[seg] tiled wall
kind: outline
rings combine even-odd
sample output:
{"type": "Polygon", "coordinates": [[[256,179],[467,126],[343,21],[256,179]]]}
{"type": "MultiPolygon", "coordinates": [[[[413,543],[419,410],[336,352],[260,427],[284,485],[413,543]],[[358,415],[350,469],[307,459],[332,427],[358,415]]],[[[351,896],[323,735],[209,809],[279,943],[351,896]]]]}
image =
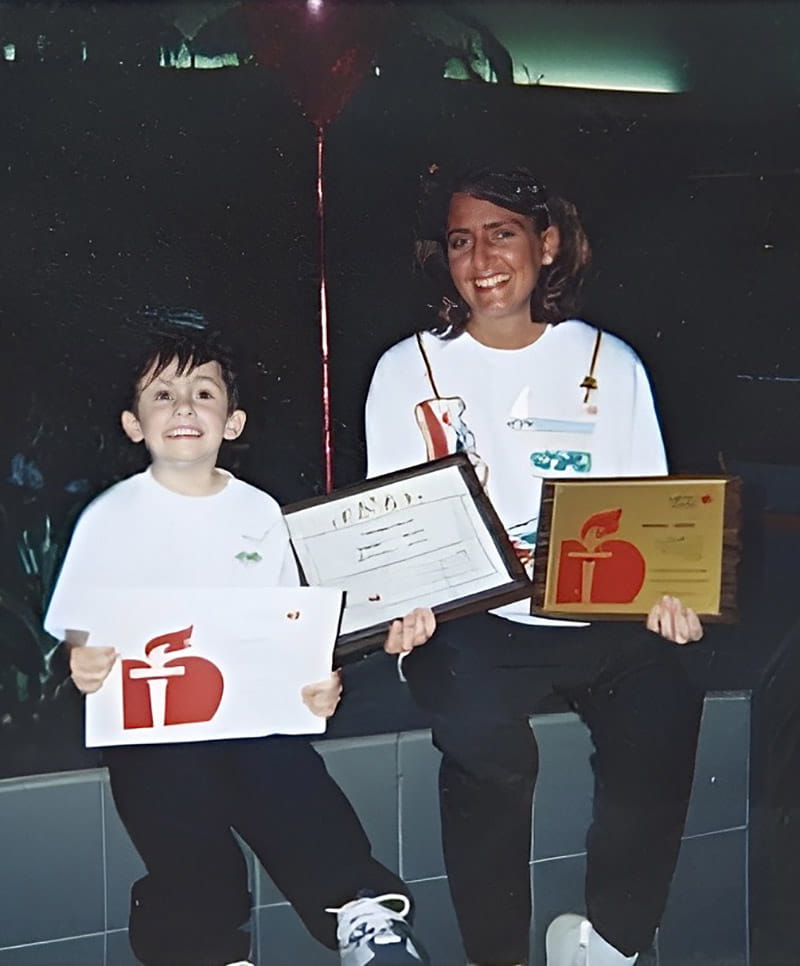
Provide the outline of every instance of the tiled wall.
{"type": "MultiPolygon", "coordinates": [[[[103,770],[0,782],[0,966],[127,966],[134,963],[125,933],[130,883],[144,871],[114,811],[103,770]]],[[[709,696],[705,704],[695,785],[684,844],[666,915],[649,962],[665,966],[743,966],[747,965],[747,880],[749,696],[734,692],[709,696]]],[[[399,870],[412,887],[418,905],[416,932],[429,949],[435,966],[463,966],[464,960],[445,880],[439,837],[436,774],[438,756],[424,731],[320,743],[329,768],[356,806],[380,860],[399,870]]],[[[532,962],[543,962],[543,931],[553,914],[582,908],[585,832],[592,806],[588,732],[573,714],[554,714],[533,719],[540,747],[541,767],[534,809],[532,962]]],[[[337,966],[338,956],[313,942],[268,878],[252,863],[256,907],[253,922],[259,966],[337,966]]]]}

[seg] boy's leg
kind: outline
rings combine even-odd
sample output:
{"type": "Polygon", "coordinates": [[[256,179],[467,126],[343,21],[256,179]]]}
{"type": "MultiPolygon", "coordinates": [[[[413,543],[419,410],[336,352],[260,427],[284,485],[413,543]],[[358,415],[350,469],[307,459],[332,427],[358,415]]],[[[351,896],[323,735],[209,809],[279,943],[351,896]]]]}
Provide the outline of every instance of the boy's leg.
{"type": "Polygon", "coordinates": [[[233,750],[234,826],[252,848],[273,880],[301,917],[312,936],[330,948],[337,949],[337,917],[325,909],[342,906],[362,893],[397,893],[410,898],[410,892],[400,878],[372,857],[369,841],[350,803],[327,771],[321,757],[305,737],[274,736],[269,738],[238,741],[233,750]]]}
{"type": "Polygon", "coordinates": [[[587,838],[587,868],[586,895],[588,915],[596,932],[627,957],[649,948],[664,909],[679,850],[691,788],[703,697],[702,693],[691,684],[677,658],[677,647],[640,627],[617,624],[591,630],[599,650],[611,655],[591,685],[573,692],[576,709],[590,728],[596,751],[592,759],[595,781],[593,820],[587,838]]]}
{"type": "Polygon", "coordinates": [[[133,887],[129,933],[131,945],[140,961],[148,966],[215,966],[248,958],[250,935],[243,927],[249,918],[250,906],[245,859],[230,829],[231,819],[226,813],[227,792],[221,765],[225,742],[107,749],[106,756],[115,803],[124,824],[149,873],[133,887]]]}
{"type": "Polygon", "coordinates": [[[439,779],[443,846],[449,885],[469,961],[477,963],[515,963],[527,960],[531,906],[529,861],[531,840],[531,806],[538,765],[538,750],[528,722],[528,714],[550,689],[551,668],[543,664],[531,665],[538,659],[530,629],[485,615],[443,623],[429,643],[413,652],[404,662],[404,670],[417,703],[432,713],[434,743],[443,754],[439,779]]]}

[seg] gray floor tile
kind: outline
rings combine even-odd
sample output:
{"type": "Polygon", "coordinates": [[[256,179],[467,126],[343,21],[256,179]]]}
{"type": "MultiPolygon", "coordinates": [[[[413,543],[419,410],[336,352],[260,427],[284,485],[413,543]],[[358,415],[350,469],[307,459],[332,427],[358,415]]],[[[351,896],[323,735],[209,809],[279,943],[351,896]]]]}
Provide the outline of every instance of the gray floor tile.
{"type": "Polygon", "coordinates": [[[107,936],[106,955],[106,962],[107,966],[139,966],[139,962],[134,955],[129,945],[127,930],[110,932],[107,936]]]}
{"type": "Polygon", "coordinates": [[[464,966],[466,960],[446,878],[437,878],[424,881],[410,883],[415,902],[414,933],[427,951],[434,966],[464,966]]]}
{"type": "Polygon", "coordinates": [[[0,935],[4,944],[13,945],[104,932],[103,839],[100,776],[93,772],[61,778],[32,780],[18,785],[0,786],[0,828],[2,832],[2,862],[0,866],[0,935]]]}
{"type": "Polygon", "coordinates": [[[687,836],[745,825],[747,821],[749,744],[750,740],[750,705],[749,696],[734,693],[730,695],[710,695],[705,699],[693,788],[686,828],[687,836]]]}
{"type": "MultiPolygon", "coordinates": [[[[342,789],[354,808],[372,845],[373,853],[378,860],[393,870],[398,870],[399,855],[398,838],[397,736],[390,735],[348,739],[319,743],[318,748],[324,759],[329,772],[342,789]]],[[[258,904],[264,906],[285,900],[267,874],[260,869],[258,904]]]]}
{"type": "Polygon", "coordinates": [[[585,839],[592,811],[593,777],[589,761],[592,745],[588,729],[575,714],[566,713],[540,716],[533,719],[533,728],[539,748],[540,768],[535,794],[533,834],[533,857],[537,859],[575,854],[585,850],[585,839]]]}
{"type": "Polygon", "coordinates": [[[441,755],[431,744],[429,733],[424,731],[401,734],[398,748],[400,781],[400,811],[401,875],[407,880],[434,878],[444,875],[444,862],[442,853],[438,797],[438,771],[441,755]]]}
{"type": "Polygon", "coordinates": [[[130,890],[133,882],[145,874],[145,867],[134,848],[116,810],[107,780],[103,783],[104,821],[107,877],[106,875],[107,926],[109,930],[127,929],[129,912],[130,890]]]}
{"type": "Polygon", "coordinates": [[[394,870],[398,868],[399,855],[398,836],[398,768],[397,735],[390,734],[372,737],[322,743],[318,746],[325,760],[329,771],[345,793],[356,811],[367,833],[377,859],[394,870]]]}
{"type": "Polygon", "coordinates": [[[684,840],[659,937],[661,966],[747,966],[746,833],[743,829],[684,840]]]}
{"type": "Polygon", "coordinates": [[[257,930],[259,950],[256,962],[258,966],[320,966],[338,966],[340,960],[337,952],[327,949],[310,936],[298,916],[287,903],[257,910],[258,924],[257,930]]]}
{"type": "MultiPolygon", "coordinates": [[[[104,935],[93,935],[55,942],[40,943],[9,949],[0,949],[0,966],[104,966],[104,935]]],[[[121,962],[112,966],[124,966],[121,962]]]]}
{"type": "Polygon", "coordinates": [[[247,868],[248,889],[251,895],[251,901],[254,907],[259,904],[259,897],[261,886],[260,881],[261,869],[260,864],[251,849],[238,833],[234,829],[233,833],[245,857],[247,868]]]}

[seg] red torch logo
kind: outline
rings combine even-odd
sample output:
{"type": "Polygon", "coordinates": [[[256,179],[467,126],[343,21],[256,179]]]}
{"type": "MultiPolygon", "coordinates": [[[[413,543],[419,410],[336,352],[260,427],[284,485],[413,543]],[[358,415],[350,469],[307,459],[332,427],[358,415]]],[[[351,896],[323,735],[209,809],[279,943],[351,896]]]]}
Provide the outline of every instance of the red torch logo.
{"type": "Polygon", "coordinates": [[[208,659],[183,653],[179,658],[164,661],[167,655],[174,652],[184,652],[192,646],[190,642],[193,626],[153,638],[144,648],[145,655],[151,660],[126,659],[122,660],[123,690],[123,728],[129,729],[202,722],[210,720],[218,710],[224,689],[223,677],[218,667],[208,659]]]}
{"type": "Polygon", "coordinates": [[[556,597],[558,603],[622,604],[632,602],[643,586],[645,575],[645,560],[636,546],[625,539],[603,539],[618,531],[622,512],[620,507],[594,514],[585,520],[580,532],[580,540],[570,539],[561,542],[556,597]]]}

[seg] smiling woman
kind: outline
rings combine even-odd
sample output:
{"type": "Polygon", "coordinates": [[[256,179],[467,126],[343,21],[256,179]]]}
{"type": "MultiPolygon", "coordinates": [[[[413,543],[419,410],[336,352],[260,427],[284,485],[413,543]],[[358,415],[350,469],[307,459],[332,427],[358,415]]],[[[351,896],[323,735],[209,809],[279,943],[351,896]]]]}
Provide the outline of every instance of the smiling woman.
{"type": "MultiPolygon", "coordinates": [[[[701,700],[663,639],[683,644],[703,636],[697,616],[675,597],[654,601],[647,627],[628,624],[578,624],[530,616],[528,601],[440,624],[431,641],[405,657],[403,670],[415,700],[432,715],[434,743],[443,753],[440,777],[442,830],[449,884],[470,963],[521,963],[527,960],[530,912],[530,814],[539,756],[527,717],[555,693],[591,725],[597,793],[587,852],[587,918],[569,912],[554,919],[547,936],[547,966],[573,966],[581,944],[590,948],[589,960],[623,966],[649,947],[662,913],[678,852],[691,783],[701,700]]],[[[572,316],[590,249],[573,206],[549,194],[526,167],[501,167],[470,170],[445,184],[440,196],[438,240],[421,246],[432,265],[446,266],[455,296],[443,295],[439,327],[393,345],[377,363],[367,399],[366,427],[369,476],[387,473],[456,451],[466,452],[482,472],[482,482],[521,559],[530,564],[536,540],[543,479],[562,476],[658,476],[666,474],[666,459],[647,375],[634,351],[619,339],[572,316]]]]}
{"type": "Polygon", "coordinates": [[[535,341],[545,331],[546,323],[533,320],[531,313],[531,293],[536,287],[542,266],[551,265],[558,249],[559,231],[551,224],[539,234],[532,217],[513,213],[489,201],[460,192],[453,195],[450,205],[447,230],[448,259],[452,280],[469,309],[470,317],[466,329],[480,342],[489,345],[502,343],[502,348],[520,348],[535,341]]]}
{"type": "Polygon", "coordinates": [[[462,172],[451,184],[443,186],[435,176],[425,190],[430,193],[423,219],[436,240],[417,242],[418,257],[426,273],[444,278],[453,289],[441,298],[439,313],[443,326],[435,331],[445,339],[454,339],[466,330],[489,346],[509,332],[520,344],[496,347],[514,348],[530,344],[542,333],[542,324],[562,321],[573,313],[592,252],[574,206],[570,202],[551,193],[523,167],[496,173],[482,167],[462,172]],[[442,239],[438,219],[446,222],[442,239]],[[492,292],[491,298],[478,297],[492,292]]]}

